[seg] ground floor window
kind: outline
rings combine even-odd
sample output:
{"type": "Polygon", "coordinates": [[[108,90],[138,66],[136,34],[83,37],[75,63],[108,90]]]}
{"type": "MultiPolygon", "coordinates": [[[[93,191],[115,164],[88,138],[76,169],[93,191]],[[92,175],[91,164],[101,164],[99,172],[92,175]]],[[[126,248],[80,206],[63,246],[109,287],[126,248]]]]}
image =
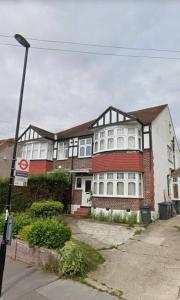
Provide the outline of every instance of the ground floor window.
{"type": "Polygon", "coordinates": [[[105,173],[98,173],[94,174],[93,179],[93,195],[95,196],[99,196],[130,197],[135,197],[133,198],[143,197],[143,177],[141,173],[133,172],[109,172],[105,173]]]}

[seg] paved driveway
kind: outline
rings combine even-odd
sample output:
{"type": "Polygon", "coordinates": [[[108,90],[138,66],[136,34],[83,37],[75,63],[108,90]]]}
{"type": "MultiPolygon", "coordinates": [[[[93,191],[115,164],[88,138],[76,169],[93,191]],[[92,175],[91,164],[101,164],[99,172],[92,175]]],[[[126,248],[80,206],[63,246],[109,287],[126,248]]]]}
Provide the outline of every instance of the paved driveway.
{"type": "Polygon", "coordinates": [[[180,216],[177,216],[167,221],[158,221],[154,224],[150,225],[146,231],[139,235],[135,236],[125,244],[118,247],[118,249],[106,250],[102,251],[103,256],[105,257],[106,261],[103,265],[100,265],[97,271],[89,275],[89,282],[95,285],[102,284],[123,292],[123,298],[130,300],[176,300],[180,299],[180,232],[175,228],[176,224],[180,226],[180,216]]]}

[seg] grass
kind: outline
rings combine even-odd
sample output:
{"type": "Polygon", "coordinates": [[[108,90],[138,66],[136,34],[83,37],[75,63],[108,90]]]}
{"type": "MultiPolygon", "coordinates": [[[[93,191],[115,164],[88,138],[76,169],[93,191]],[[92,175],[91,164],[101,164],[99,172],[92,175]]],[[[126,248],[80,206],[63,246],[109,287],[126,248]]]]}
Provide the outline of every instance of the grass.
{"type": "Polygon", "coordinates": [[[113,215],[112,213],[106,214],[103,212],[101,212],[98,214],[93,213],[89,214],[89,216],[90,218],[98,221],[109,222],[114,223],[127,224],[130,226],[128,227],[132,227],[136,224],[139,224],[137,220],[137,214],[135,213],[130,214],[126,214],[123,216],[120,214],[115,214],[113,215]]]}

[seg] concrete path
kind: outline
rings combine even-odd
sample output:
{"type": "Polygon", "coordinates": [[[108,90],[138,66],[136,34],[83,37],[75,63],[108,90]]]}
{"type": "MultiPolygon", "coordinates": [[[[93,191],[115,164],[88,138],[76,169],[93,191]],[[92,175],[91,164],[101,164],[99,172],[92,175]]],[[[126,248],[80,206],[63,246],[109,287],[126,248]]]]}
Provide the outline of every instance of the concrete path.
{"type": "Polygon", "coordinates": [[[78,300],[82,299],[91,300],[117,300],[117,298],[111,296],[106,293],[103,293],[96,290],[83,284],[69,280],[59,280],[55,275],[48,273],[43,272],[33,267],[29,267],[26,265],[17,261],[13,261],[7,258],[6,262],[4,278],[3,287],[3,291],[2,300],[78,300]]]}
{"type": "Polygon", "coordinates": [[[89,282],[95,285],[102,284],[123,292],[123,298],[129,300],[180,300],[180,233],[175,226],[180,226],[180,216],[177,216],[167,221],[158,221],[154,224],[150,225],[147,230],[139,235],[135,236],[124,245],[119,246],[118,249],[107,250],[101,251],[106,260],[104,264],[100,265],[97,271],[89,274],[89,282]]]}
{"type": "Polygon", "coordinates": [[[73,236],[76,239],[81,240],[91,245],[96,249],[98,249],[107,248],[111,246],[116,246],[124,243],[132,237],[133,237],[135,232],[137,228],[131,228],[125,225],[116,224],[101,222],[96,221],[87,219],[78,219],[71,217],[67,217],[64,222],[70,226],[72,230],[73,236]]]}

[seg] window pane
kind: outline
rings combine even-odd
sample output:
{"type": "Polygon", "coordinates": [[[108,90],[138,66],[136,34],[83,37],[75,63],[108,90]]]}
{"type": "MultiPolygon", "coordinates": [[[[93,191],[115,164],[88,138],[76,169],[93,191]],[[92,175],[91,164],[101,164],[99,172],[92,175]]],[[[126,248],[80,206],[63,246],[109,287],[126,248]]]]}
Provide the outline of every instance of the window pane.
{"type": "Polygon", "coordinates": [[[104,179],[104,173],[100,173],[99,175],[99,179],[104,179]]]}
{"type": "Polygon", "coordinates": [[[178,184],[173,184],[173,188],[174,198],[177,199],[179,198],[178,189],[178,184]]]}
{"type": "Polygon", "coordinates": [[[140,151],[142,148],[142,141],[140,136],[138,139],[138,144],[140,151]]]}
{"type": "Polygon", "coordinates": [[[76,180],[76,186],[77,188],[81,188],[82,186],[82,179],[79,177],[77,177],[76,180]]]}
{"type": "Polygon", "coordinates": [[[94,180],[97,180],[98,176],[97,174],[94,174],[94,180]]]}
{"type": "Polygon", "coordinates": [[[124,179],[124,173],[117,173],[117,179],[124,179]]]}
{"type": "Polygon", "coordinates": [[[105,148],[105,140],[103,139],[104,140],[100,140],[100,150],[104,150],[105,148]]]}
{"type": "Polygon", "coordinates": [[[97,194],[97,182],[94,182],[94,194],[97,194]]]}
{"type": "Polygon", "coordinates": [[[122,182],[118,182],[117,185],[117,195],[124,195],[124,183],[122,182]]]}
{"type": "Polygon", "coordinates": [[[128,128],[128,134],[135,134],[135,128],[128,128]]]}
{"type": "Polygon", "coordinates": [[[91,180],[85,180],[85,191],[86,193],[90,193],[91,191],[91,180]]]}
{"type": "Polygon", "coordinates": [[[135,179],[136,178],[135,173],[128,173],[128,179],[135,179]]]}
{"type": "Polygon", "coordinates": [[[132,137],[128,137],[128,148],[130,149],[134,149],[135,147],[135,138],[131,136],[132,137]]]}
{"type": "Polygon", "coordinates": [[[87,146],[86,149],[86,156],[91,156],[92,148],[91,146],[87,146]]]}
{"type": "Polygon", "coordinates": [[[39,145],[40,144],[37,143],[33,144],[33,150],[32,157],[33,159],[37,159],[38,157],[38,153],[39,145]]]}
{"type": "Polygon", "coordinates": [[[109,138],[108,141],[108,149],[113,149],[114,147],[114,139],[113,138],[109,138]]]}
{"type": "Polygon", "coordinates": [[[89,139],[86,139],[86,144],[88,144],[88,145],[92,143],[92,139],[91,138],[87,138],[89,139]]]}
{"type": "Polygon", "coordinates": [[[130,182],[129,184],[128,182],[128,195],[134,195],[132,196],[136,195],[136,186],[134,182],[130,182]]]}
{"type": "Polygon", "coordinates": [[[94,151],[97,152],[98,152],[98,142],[95,142],[95,144],[94,151]]]}
{"type": "Polygon", "coordinates": [[[99,184],[99,194],[104,194],[104,184],[105,183],[101,182],[99,184]]]}
{"type": "Polygon", "coordinates": [[[107,173],[107,179],[113,179],[113,173],[107,173]]]}
{"type": "Polygon", "coordinates": [[[98,133],[95,133],[94,138],[96,141],[98,138],[98,133]]]}
{"type": "Polygon", "coordinates": [[[107,194],[109,195],[113,195],[113,183],[112,182],[108,182],[107,185],[107,194]]]}
{"type": "Polygon", "coordinates": [[[117,135],[123,135],[124,133],[124,128],[118,128],[117,131],[117,135]]]}
{"type": "Polygon", "coordinates": [[[84,147],[80,147],[80,156],[83,157],[85,156],[85,148],[84,147]]]}
{"type": "Polygon", "coordinates": [[[110,130],[108,130],[108,136],[110,136],[114,135],[114,130],[112,129],[110,130]]]}
{"type": "Polygon", "coordinates": [[[117,146],[119,149],[123,149],[124,147],[124,138],[122,137],[118,137],[117,140],[117,146]]]}
{"type": "Polygon", "coordinates": [[[100,132],[100,138],[104,138],[105,136],[105,131],[101,131],[103,132],[100,132]]]}
{"type": "Polygon", "coordinates": [[[32,154],[31,150],[32,152],[32,144],[28,144],[27,147],[27,159],[31,159],[32,154]]]}
{"type": "Polygon", "coordinates": [[[139,196],[142,196],[142,184],[143,183],[139,182],[139,196]]]}
{"type": "Polygon", "coordinates": [[[80,145],[85,145],[85,140],[83,139],[84,140],[80,140],[80,145]]]}

